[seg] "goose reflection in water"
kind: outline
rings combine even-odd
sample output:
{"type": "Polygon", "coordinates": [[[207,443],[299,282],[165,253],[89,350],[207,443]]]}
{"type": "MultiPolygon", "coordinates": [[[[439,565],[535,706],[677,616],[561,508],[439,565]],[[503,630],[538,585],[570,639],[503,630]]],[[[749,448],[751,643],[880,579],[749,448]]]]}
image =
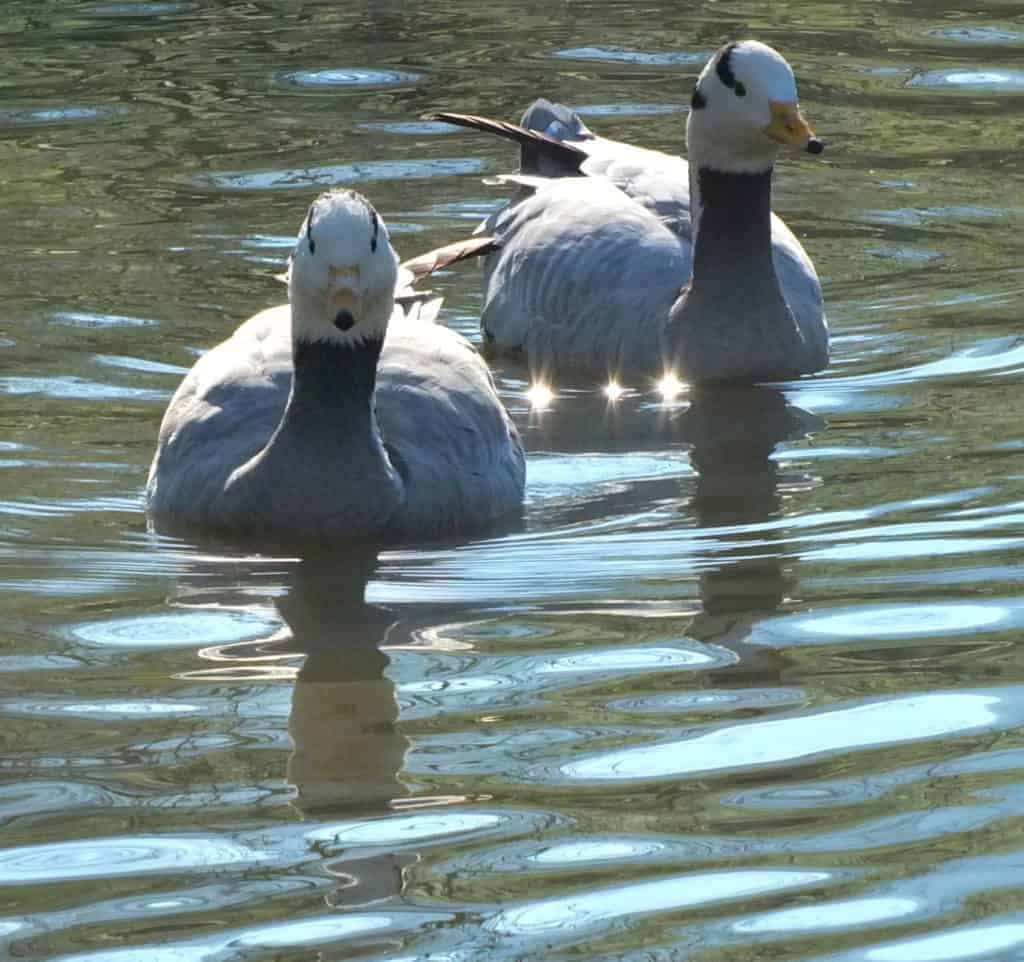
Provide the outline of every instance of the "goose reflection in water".
{"type": "Polygon", "coordinates": [[[380,648],[397,618],[390,610],[364,603],[365,587],[376,565],[376,554],[365,553],[361,557],[337,559],[307,555],[295,566],[290,590],[275,603],[289,630],[274,646],[276,650],[305,656],[296,677],[287,729],[295,746],[287,764],[287,780],[296,788],[295,807],[303,813],[383,811],[391,800],[406,794],[398,778],[409,742],[395,728],[398,715],[394,686],[385,673],[390,659],[380,648]]]}
{"type": "MultiPolygon", "coordinates": [[[[342,555],[303,547],[301,558],[284,558],[296,551],[295,546],[266,544],[261,549],[280,558],[233,559],[209,550],[178,597],[193,603],[234,606],[240,591],[249,606],[256,585],[263,583],[270,590],[280,585],[284,566],[286,591],[273,601],[285,625],[267,637],[204,649],[199,655],[218,666],[189,673],[192,678],[276,679],[295,670],[287,728],[293,746],[285,766],[285,779],[295,792],[290,803],[299,814],[310,819],[366,819],[390,814],[408,793],[400,778],[410,741],[397,728],[399,712],[394,683],[386,673],[390,662],[384,646],[402,629],[395,612],[364,602],[365,588],[377,565],[377,549],[347,547],[342,555]],[[297,670],[287,668],[298,655],[303,659],[297,670]]],[[[325,862],[325,869],[339,882],[327,899],[332,905],[365,905],[401,895],[405,869],[419,860],[417,855],[371,846],[351,849],[325,862]]]]}
{"type": "Polygon", "coordinates": [[[782,516],[784,499],[817,483],[813,477],[783,469],[773,456],[779,443],[808,435],[823,425],[818,417],[787,403],[783,393],[773,388],[756,386],[701,392],[683,421],[692,444],[691,461],[698,474],[692,503],[698,526],[714,546],[714,561],[701,569],[699,587],[702,611],[689,630],[692,637],[726,646],[741,656],[722,681],[735,689],[746,679],[757,688],[770,679],[783,686],[788,682],[785,659],[776,650],[746,643],[753,622],[778,609],[798,588],[785,567],[785,552],[778,542],[779,528],[770,523],[782,516]]]}
{"type": "Polygon", "coordinates": [[[727,670],[701,673],[701,684],[735,686],[748,676],[751,684],[763,685],[767,679],[782,680],[784,669],[775,650],[746,644],[752,624],[798,594],[786,563],[784,514],[786,500],[818,484],[817,478],[778,461],[779,445],[805,438],[824,428],[823,418],[789,403],[782,390],[769,386],[712,385],[680,391],[678,383],[659,384],[657,394],[634,392],[612,403],[606,392],[560,390],[543,410],[532,410],[522,435],[529,451],[571,455],[597,451],[622,455],[657,454],[660,458],[678,451],[681,470],[608,487],[597,496],[586,494],[559,508],[552,521],[560,526],[582,525],[613,516],[643,515],[657,506],[678,505],[678,525],[688,530],[678,535],[670,529],[666,538],[666,558],[683,554],[683,565],[675,570],[657,560],[656,536],[642,546],[645,563],[632,578],[642,577],[649,564],[661,598],[678,597],[670,588],[694,587],[700,609],[680,630],[690,639],[726,648],[738,657],[727,670]]]}
{"type": "Polygon", "coordinates": [[[766,387],[738,387],[698,393],[682,419],[682,429],[692,444],[691,461],[698,474],[692,503],[698,526],[717,542],[719,563],[705,569],[701,575],[701,597],[704,614],[712,617],[752,611],[772,611],[782,602],[788,588],[774,529],[765,524],[781,515],[784,494],[814,485],[814,478],[784,471],[772,456],[780,442],[805,436],[821,426],[820,419],[787,403],[781,391],[766,387]]]}
{"type": "Polygon", "coordinates": [[[694,389],[683,395],[673,388],[660,405],[637,393],[611,403],[606,392],[555,393],[541,409],[533,409],[523,433],[530,452],[642,454],[686,454],[695,476],[658,476],[581,498],[559,512],[556,520],[563,524],[577,524],[611,516],[642,512],[654,505],[684,498],[680,519],[707,550],[701,552],[701,602],[705,614],[774,609],[786,594],[775,530],[769,523],[778,518],[786,495],[816,485],[816,478],[780,468],[774,453],[781,442],[807,437],[824,427],[820,417],[790,404],[781,390],[768,386],[724,385],[694,389]]]}
{"type": "MultiPolygon", "coordinates": [[[[277,649],[306,656],[295,679],[287,728],[294,747],[287,761],[286,779],[295,789],[294,807],[305,815],[373,816],[386,814],[408,792],[400,779],[409,742],[397,727],[399,711],[394,683],[385,673],[390,661],[382,647],[398,620],[392,611],[364,602],[365,588],[377,565],[376,552],[368,551],[341,560],[325,555],[305,555],[295,568],[290,588],[276,605],[291,634],[274,643],[277,649]]],[[[414,854],[379,852],[361,855],[357,852],[329,861],[325,868],[341,882],[329,899],[335,905],[361,905],[401,894],[404,870],[418,859],[414,854]]]]}

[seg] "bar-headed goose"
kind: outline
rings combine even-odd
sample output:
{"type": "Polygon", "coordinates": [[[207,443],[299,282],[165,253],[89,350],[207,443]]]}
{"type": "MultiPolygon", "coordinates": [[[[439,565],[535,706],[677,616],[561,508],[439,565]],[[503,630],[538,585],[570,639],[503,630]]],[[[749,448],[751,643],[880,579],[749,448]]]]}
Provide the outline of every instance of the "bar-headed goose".
{"type": "Polygon", "coordinates": [[[792,68],[774,49],[752,40],[721,47],[702,70],[693,93],[686,133],[689,160],[597,137],[567,108],[539,99],[526,113],[520,126],[460,114],[440,113],[437,118],[518,140],[522,146],[521,173],[497,179],[520,186],[516,198],[482,225],[500,247],[485,263],[485,305],[481,321],[486,341],[494,350],[524,354],[535,376],[660,377],[669,371],[691,381],[784,379],[821,370],[828,362],[828,334],[818,277],[801,244],[770,208],[772,170],[781,144],[820,154],[823,147],[799,112],[792,68]]]}
{"type": "Polygon", "coordinates": [[[321,195],[309,209],[292,254],[288,279],[290,303],[256,314],[195,364],[173,397],[163,419],[147,488],[148,511],[158,526],[213,529],[284,538],[331,537],[382,542],[474,532],[519,508],[524,488],[524,457],[519,436],[498,397],[486,364],[463,337],[431,321],[441,303],[408,297],[412,274],[399,266],[385,226],[374,208],[358,193],[340,190],[321,195]]]}

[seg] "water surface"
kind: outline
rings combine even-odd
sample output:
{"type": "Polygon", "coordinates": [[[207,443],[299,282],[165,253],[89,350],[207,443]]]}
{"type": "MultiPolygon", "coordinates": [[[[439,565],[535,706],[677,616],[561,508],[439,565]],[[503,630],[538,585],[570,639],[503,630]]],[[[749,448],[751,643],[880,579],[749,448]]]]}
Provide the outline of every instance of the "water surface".
{"type": "MultiPolygon", "coordinates": [[[[6,68],[0,96],[0,155],[3,165],[0,559],[4,632],[0,646],[0,956],[67,962],[361,959],[884,960],[1011,959],[1024,951],[1023,658],[1024,460],[1020,151],[1023,25],[1013,5],[810,3],[708,5],[593,3],[538,7],[498,3],[74,2],[47,6],[9,0],[0,16],[6,68]],[[467,234],[503,197],[480,178],[513,168],[510,146],[422,119],[440,107],[513,118],[541,92],[576,106],[601,133],[678,151],[692,83],[708,51],[739,33],[776,43],[796,67],[804,108],[830,146],[823,156],[780,162],[775,203],[817,261],[834,334],[834,362],[826,374],[778,389],[665,395],[634,383],[618,398],[556,384],[543,404],[515,365],[497,364],[498,385],[531,450],[524,525],[464,544],[400,545],[367,557],[348,549],[299,554],[176,540],[147,533],[141,494],[162,410],[185,369],[248,315],[282,299],[278,274],[311,196],[333,182],[364,189],[382,212],[405,256],[467,234]]],[[[473,268],[436,277],[446,322],[475,340],[481,299],[473,268]]]]}

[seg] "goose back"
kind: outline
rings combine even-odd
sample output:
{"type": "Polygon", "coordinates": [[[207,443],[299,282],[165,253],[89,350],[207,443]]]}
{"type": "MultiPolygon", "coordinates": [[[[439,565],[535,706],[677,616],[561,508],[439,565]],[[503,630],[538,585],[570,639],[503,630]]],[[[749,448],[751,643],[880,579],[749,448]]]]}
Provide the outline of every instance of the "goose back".
{"type": "Polygon", "coordinates": [[[473,347],[458,334],[437,324],[426,324],[414,317],[391,322],[378,370],[376,397],[377,416],[386,450],[403,483],[405,498],[392,520],[392,535],[401,538],[415,532],[429,532],[443,538],[463,530],[477,530],[501,517],[513,515],[520,504],[525,477],[525,458],[517,429],[498,398],[491,375],[473,347]]]}

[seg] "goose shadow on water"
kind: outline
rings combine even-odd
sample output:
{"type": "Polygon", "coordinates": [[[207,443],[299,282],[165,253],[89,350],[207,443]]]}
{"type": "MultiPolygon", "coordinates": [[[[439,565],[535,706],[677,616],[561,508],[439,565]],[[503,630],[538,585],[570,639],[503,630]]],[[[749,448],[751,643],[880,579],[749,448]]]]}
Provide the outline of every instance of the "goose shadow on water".
{"type": "MultiPolygon", "coordinates": [[[[411,799],[401,776],[411,741],[401,732],[395,682],[388,675],[388,647],[411,642],[420,628],[467,616],[466,606],[458,607],[459,585],[452,585],[453,603],[392,609],[365,601],[366,588],[378,568],[378,553],[375,547],[350,545],[285,551],[291,558],[261,569],[278,586],[285,566],[285,592],[273,600],[285,626],[264,639],[221,646],[215,657],[222,662],[304,658],[295,676],[287,726],[292,745],[284,776],[295,792],[290,804],[304,817],[366,818],[388,815],[410,803],[425,804],[426,799],[411,799]]],[[[806,477],[785,474],[771,455],[782,440],[806,435],[821,424],[815,417],[788,404],[781,391],[760,387],[720,389],[692,394],[689,407],[618,411],[622,443],[632,450],[687,449],[697,475],[681,482],[691,490],[682,503],[695,537],[703,539],[698,584],[701,608],[686,632],[692,639],[733,649],[739,659],[720,670],[705,673],[699,684],[756,685],[784,671],[772,652],[743,645],[751,621],[777,608],[792,588],[773,529],[765,523],[779,516],[784,490],[811,484],[806,477]]],[[[338,906],[356,906],[402,896],[407,870],[419,860],[417,853],[379,848],[354,849],[324,864],[338,882],[328,899],[338,906]]],[[[531,428],[534,440],[553,451],[594,450],[597,438],[592,404],[569,405],[531,428]]],[[[194,572],[196,590],[183,589],[191,601],[220,601],[241,588],[251,604],[253,582],[235,565],[212,572],[203,561],[194,572]]],[[[586,511],[606,515],[638,507],[630,499],[651,497],[650,487],[618,487],[586,511]]],[[[680,480],[670,480],[678,501],[680,480]]],[[[680,575],[693,579],[692,568],[680,575]]]]}

